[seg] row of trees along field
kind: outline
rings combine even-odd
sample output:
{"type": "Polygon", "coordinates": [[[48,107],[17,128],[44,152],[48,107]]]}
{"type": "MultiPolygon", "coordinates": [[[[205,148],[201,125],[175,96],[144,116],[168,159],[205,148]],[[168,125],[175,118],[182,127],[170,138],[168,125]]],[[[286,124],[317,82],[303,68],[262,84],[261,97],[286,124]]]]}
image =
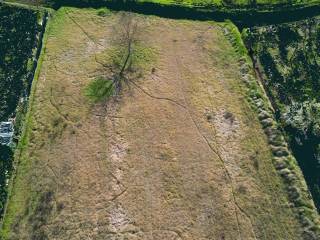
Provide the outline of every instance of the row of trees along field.
{"type": "MultiPolygon", "coordinates": [[[[37,42],[37,35],[40,29],[38,22],[38,14],[31,10],[20,8],[15,8],[5,5],[0,5],[0,121],[5,121],[10,117],[14,116],[21,97],[25,97],[30,89],[32,76],[31,70],[33,66],[33,62],[32,58],[33,54],[33,50],[36,46],[37,42]]],[[[11,148],[0,144],[0,214],[2,216],[7,195],[7,182],[10,176],[12,169],[12,164],[13,152],[11,148]]]]}

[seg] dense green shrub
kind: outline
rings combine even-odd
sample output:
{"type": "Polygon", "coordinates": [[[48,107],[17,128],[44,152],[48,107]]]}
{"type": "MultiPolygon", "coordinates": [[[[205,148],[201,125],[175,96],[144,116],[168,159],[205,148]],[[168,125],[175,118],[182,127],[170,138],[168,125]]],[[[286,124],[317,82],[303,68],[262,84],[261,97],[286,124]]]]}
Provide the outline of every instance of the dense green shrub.
{"type": "Polygon", "coordinates": [[[30,10],[26,9],[15,8],[3,5],[2,7],[0,4],[0,121],[7,119],[15,110],[19,100],[20,96],[26,95],[30,88],[32,77],[30,72],[32,63],[30,65],[30,58],[32,57],[33,51],[37,43],[37,34],[40,28],[38,22],[38,14],[30,10]]]}
{"type": "Polygon", "coordinates": [[[97,15],[102,17],[106,17],[106,16],[110,15],[110,10],[106,8],[101,8],[97,11],[97,15]]]}
{"type": "Polygon", "coordinates": [[[291,147],[302,169],[319,211],[320,209],[320,129],[320,83],[319,79],[320,73],[320,17],[315,17],[303,21],[284,24],[246,29],[243,35],[247,46],[264,78],[264,84],[276,110],[278,118],[287,133],[291,147]]]}
{"type": "Polygon", "coordinates": [[[316,137],[320,137],[320,102],[313,101],[311,102],[307,101],[299,103],[292,103],[289,107],[288,105],[282,117],[284,121],[285,126],[289,126],[294,129],[295,129],[299,132],[299,136],[304,136],[304,138],[308,138],[308,136],[312,135],[316,137]]]}
{"type": "Polygon", "coordinates": [[[254,8],[260,5],[261,6],[266,5],[264,6],[281,5],[279,6],[288,5],[293,5],[312,4],[318,2],[318,0],[41,0],[45,3],[49,5],[56,5],[60,6],[67,5],[79,6],[82,5],[99,5],[101,6],[106,3],[116,3],[120,4],[127,3],[151,3],[164,5],[168,5],[188,7],[202,8],[223,7],[233,8],[240,7],[250,7],[254,8]]]}
{"type": "MultiPolygon", "coordinates": [[[[17,107],[19,104],[16,129],[20,130],[23,119],[23,114],[26,110],[26,101],[19,103],[21,97],[26,98],[30,89],[35,63],[33,59],[34,51],[38,41],[37,36],[40,29],[38,22],[39,17],[38,13],[28,9],[12,7],[0,4],[0,121],[5,121],[9,116],[14,116],[17,107]]],[[[11,148],[0,144],[0,215],[3,214],[5,202],[7,197],[7,182],[11,174],[12,170],[13,152],[11,148]]]]}
{"type": "Polygon", "coordinates": [[[8,188],[7,184],[7,180],[8,180],[12,170],[12,162],[13,154],[12,150],[8,146],[4,146],[0,145],[0,216],[3,214],[5,202],[6,202],[7,194],[7,188],[8,188]]]}
{"type": "Polygon", "coordinates": [[[114,92],[114,87],[111,80],[104,79],[103,77],[100,77],[89,83],[85,90],[85,95],[92,101],[96,103],[96,102],[100,102],[109,98],[114,92]]]}

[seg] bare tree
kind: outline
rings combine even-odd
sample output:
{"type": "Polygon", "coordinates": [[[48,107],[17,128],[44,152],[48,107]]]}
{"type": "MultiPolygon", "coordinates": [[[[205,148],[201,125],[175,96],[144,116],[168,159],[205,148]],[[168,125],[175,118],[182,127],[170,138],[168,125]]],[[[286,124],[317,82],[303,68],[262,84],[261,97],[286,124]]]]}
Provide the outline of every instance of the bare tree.
{"type": "MultiPolygon", "coordinates": [[[[128,82],[129,74],[133,72],[132,66],[134,61],[135,46],[138,42],[138,35],[139,25],[137,20],[132,13],[125,12],[121,14],[118,24],[115,25],[113,31],[113,37],[114,35],[113,44],[115,47],[116,52],[116,56],[107,63],[105,63],[96,58],[96,61],[103,66],[103,78],[106,83],[104,86],[106,95],[110,95],[112,91],[112,93],[116,95],[121,91],[122,84],[128,82]]],[[[103,85],[103,82],[100,83],[103,85]]]]}
{"type": "Polygon", "coordinates": [[[130,65],[131,55],[132,57],[133,51],[133,45],[138,41],[137,37],[138,29],[138,23],[135,19],[131,13],[126,13],[121,16],[120,23],[120,31],[121,29],[119,40],[122,45],[126,48],[127,54],[124,62],[121,68],[119,75],[123,75],[125,71],[130,65]]]}
{"type": "Polygon", "coordinates": [[[42,0],[34,0],[33,3],[37,8],[38,9],[39,9],[42,3],[42,0]]]}

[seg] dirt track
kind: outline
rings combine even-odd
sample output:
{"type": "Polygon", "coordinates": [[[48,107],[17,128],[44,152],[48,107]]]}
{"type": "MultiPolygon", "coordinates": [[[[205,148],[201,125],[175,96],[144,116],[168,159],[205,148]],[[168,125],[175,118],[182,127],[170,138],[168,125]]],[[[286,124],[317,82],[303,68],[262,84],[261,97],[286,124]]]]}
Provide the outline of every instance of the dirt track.
{"type": "Polygon", "coordinates": [[[99,17],[91,10],[69,10],[61,24],[53,28],[48,40],[45,58],[40,75],[35,98],[33,128],[26,154],[32,162],[31,169],[17,180],[21,187],[33,191],[53,193],[49,201],[53,208],[37,229],[30,228],[31,218],[20,213],[12,239],[28,239],[39,229],[50,239],[113,239],[173,240],[238,239],[242,240],[257,239],[299,239],[300,229],[289,207],[280,180],[272,166],[270,150],[254,112],[250,110],[242,92],[239,69],[233,50],[224,37],[220,26],[215,23],[170,20],[153,17],[140,17],[143,30],[140,37],[146,45],[156,49],[157,57],[143,77],[132,82],[124,90],[122,96],[109,102],[107,106],[90,104],[83,95],[83,89],[92,79],[100,74],[100,67],[94,57],[110,45],[110,33],[118,18],[116,14],[103,18],[99,17]]]}

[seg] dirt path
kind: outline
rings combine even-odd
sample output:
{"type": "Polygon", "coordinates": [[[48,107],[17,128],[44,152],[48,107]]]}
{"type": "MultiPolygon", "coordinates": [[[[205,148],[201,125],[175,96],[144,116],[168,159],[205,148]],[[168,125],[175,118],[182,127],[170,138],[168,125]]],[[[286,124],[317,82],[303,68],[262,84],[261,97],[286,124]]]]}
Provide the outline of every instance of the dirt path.
{"type": "Polygon", "coordinates": [[[91,79],[99,74],[99,66],[94,57],[110,45],[110,34],[118,16],[114,14],[104,18],[98,17],[93,10],[69,10],[68,14],[64,13],[63,25],[56,24],[51,31],[36,93],[33,133],[26,151],[32,162],[32,170],[26,173],[28,181],[19,184],[33,191],[50,191],[54,196],[52,206],[46,219],[36,228],[32,228],[32,216],[37,214],[36,210],[28,214],[20,213],[11,238],[26,239],[40,230],[49,239],[110,239],[176,240],[235,239],[239,240],[260,239],[299,239],[299,228],[288,205],[280,180],[272,166],[270,151],[260,126],[254,114],[249,108],[241,92],[240,74],[230,45],[226,41],[218,24],[214,23],[170,20],[153,17],[136,16],[142,20],[143,30],[141,34],[144,44],[156,49],[157,59],[152,63],[145,76],[129,84],[130,88],[125,88],[122,96],[104,106],[90,105],[81,92],[91,79]]]}

